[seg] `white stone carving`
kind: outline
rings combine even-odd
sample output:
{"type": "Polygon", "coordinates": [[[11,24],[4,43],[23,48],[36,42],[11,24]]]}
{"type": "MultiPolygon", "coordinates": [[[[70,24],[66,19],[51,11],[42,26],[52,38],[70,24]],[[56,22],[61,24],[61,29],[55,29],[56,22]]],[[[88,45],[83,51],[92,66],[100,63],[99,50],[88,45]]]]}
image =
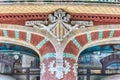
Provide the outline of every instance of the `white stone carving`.
{"type": "Polygon", "coordinates": [[[55,77],[59,79],[63,78],[64,74],[68,74],[66,73],[70,72],[70,67],[71,67],[69,63],[69,61],[68,63],[65,59],[65,67],[62,66],[64,65],[54,67],[55,63],[55,61],[50,62],[49,66],[47,67],[49,67],[49,71],[53,74],[55,73],[55,77]]]}
{"type": "Polygon", "coordinates": [[[93,26],[93,24],[94,26],[93,21],[71,21],[71,25],[79,24],[78,25],[80,26],[78,27],[85,26],[93,26]]]}
{"type": "Polygon", "coordinates": [[[78,65],[76,64],[74,64],[72,68],[73,68],[74,75],[76,76],[77,79],[77,71],[78,65]]]}
{"type": "Polygon", "coordinates": [[[40,67],[41,69],[41,77],[45,72],[45,64],[43,62],[40,67]]]}
{"type": "Polygon", "coordinates": [[[37,25],[46,24],[44,25],[48,24],[48,21],[46,21],[34,20],[36,21],[32,20],[30,21],[26,21],[25,24],[27,26],[32,26],[37,25]]]}
{"type": "Polygon", "coordinates": [[[46,30],[48,32],[55,38],[60,42],[67,36],[72,32],[70,31],[76,30],[74,29],[82,28],[86,26],[93,26],[93,22],[91,21],[70,21],[70,16],[71,18],[70,14],[67,13],[61,9],[56,10],[55,12],[48,15],[49,17],[48,16],[49,21],[37,21],[39,20],[33,21],[26,21],[25,25],[30,26],[37,27],[37,28],[46,30]]]}
{"type": "Polygon", "coordinates": [[[39,27],[41,30],[41,28],[46,30],[54,37],[59,41],[61,41],[73,30],[77,27],[79,26],[77,25],[71,26],[69,23],[70,19],[70,15],[65,12],[61,9],[58,9],[58,10],[53,13],[54,14],[49,14],[49,22],[51,22],[47,25],[42,24],[38,24],[36,25],[35,23],[34,27],[39,27]]]}

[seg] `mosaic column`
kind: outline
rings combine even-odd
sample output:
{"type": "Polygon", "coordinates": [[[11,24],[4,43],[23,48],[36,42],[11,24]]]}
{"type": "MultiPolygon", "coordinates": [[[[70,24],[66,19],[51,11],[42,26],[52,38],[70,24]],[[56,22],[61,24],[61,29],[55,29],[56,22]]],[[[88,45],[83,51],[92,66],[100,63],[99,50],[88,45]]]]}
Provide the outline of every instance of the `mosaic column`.
{"type": "MultiPolygon", "coordinates": [[[[70,66],[70,68],[68,73],[64,75],[64,78],[60,80],[77,80],[77,67],[78,67],[75,59],[75,56],[71,54],[66,53],[64,54],[64,61],[67,61],[67,63],[69,63],[70,66]]],[[[64,64],[65,64],[65,63],[64,64]]],[[[65,66],[65,65],[64,66],[65,66]]]]}
{"type": "Polygon", "coordinates": [[[56,54],[52,53],[50,53],[48,54],[43,56],[42,58],[43,60],[41,64],[41,80],[77,80],[77,67],[75,59],[75,56],[71,54],[64,54],[64,59],[63,60],[61,59],[57,59],[55,58],[56,54]]]}
{"type": "Polygon", "coordinates": [[[47,53],[49,54],[44,54],[46,55],[42,56],[42,61],[40,66],[41,70],[40,76],[40,80],[58,80],[55,76],[54,69],[52,74],[51,72],[50,69],[50,67],[52,67],[56,65],[55,63],[56,61],[55,57],[55,53],[47,53]],[[49,65],[52,64],[54,65],[49,65]]]}

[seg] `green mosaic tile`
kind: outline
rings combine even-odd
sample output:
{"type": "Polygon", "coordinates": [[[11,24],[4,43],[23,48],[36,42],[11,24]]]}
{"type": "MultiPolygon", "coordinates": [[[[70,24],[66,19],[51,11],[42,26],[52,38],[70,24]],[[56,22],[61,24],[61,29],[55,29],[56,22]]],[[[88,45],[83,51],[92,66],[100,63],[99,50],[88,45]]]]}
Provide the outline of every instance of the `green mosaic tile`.
{"type": "Polygon", "coordinates": [[[112,38],[115,31],[116,30],[111,30],[109,37],[112,38]]]}
{"type": "Polygon", "coordinates": [[[18,39],[19,39],[19,31],[15,31],[15,38],[18,39]]]}
{"type": "Polygon", "coordinates": [[[99,39],[102,39],[103,33],[103,31],[100,31],[99,34],[99,39]]]}
{"type": "Polygon", "coordinates": [[[76,46],[79,50],[81,48],[81,46],[78,41],[74,38],[73,40],[72,38],[72,41],[76,46]]]}
{"type": "Polygon", "coordinates": [[[48,41],[45,37],[42,41],[37,44],[36,48],[39,49],[48,41]]]}
{"type": "Polygon", "coordinates": [[[5,37],[9,37],[8,36],[7,30],[3,30],[3,33],[5,37]]]}
{"type": "MultiPolygon", "coordinates": [[[[54,53],[47,53],[47,54],[42,56],[42,60],[48,59],[51,58],[55,58],[56,54],[54,53]]],[[[64,53],[63,56],[64,58],[68,58],[76,60],[76,56],[72,54],[68,53],[64,53]]]]}
{"type": "Polygon", "coordinates": [[[63,57],[64,55],[64,58],[70,58],[75,60],[76,58],[76,56],[72,54],[68,53],[64,53],[63,57]]]}
{"type": "Polygon", "coordinates": [[[29,42],[31,41],[31,33],[29,32],[27,32],[26,37],[26,41],[29,42]]]}
{"type": "Polygon", "coordinates": [[[55,53],[47,53],[47,54],[42,56],[42,60],[44,60],[50,58],[54,58],[56,56],[55,53]]]}
{"type": "Polygon", "coordinates": [[[87,33],[87,36],[88,42],[91,42],[91,33],[87,33]]]}

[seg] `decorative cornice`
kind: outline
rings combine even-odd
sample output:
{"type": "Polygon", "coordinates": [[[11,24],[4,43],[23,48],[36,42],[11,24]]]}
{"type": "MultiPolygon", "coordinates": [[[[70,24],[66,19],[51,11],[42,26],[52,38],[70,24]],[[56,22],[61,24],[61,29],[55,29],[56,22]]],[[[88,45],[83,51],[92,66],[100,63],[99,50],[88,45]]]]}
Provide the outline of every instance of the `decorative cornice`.
{"type": "Polygon", "coordinates": [[[1,5],[0,7],[0,11],[1,11],[0,13],[45,13],[49,13],[56,10],[60,8],[65,10],[66,11],[70,13],[87,13],[102,14],[118,14],[120,13],[119,6],[109,5],[110,6],[106,5],[100,5],[96,4],[98,5],[94,4],[90,5],[89,4],[83,5],[85,4],[81,5],[83,4],[79,5],[71,5],[73,6],[69,5],[61,5],[63,6],[57,5],[33,5],[29,4],[27,5],[1,5]]]}
{"type": "Polygon", "coordinates": [[[84,5],[71,5],[73,6],[69,5],[61,5],[63,6],[55,5],[32,5],[28,4],[26,5],[22,5],[18,4],[20,5],[1,5],[0,8],[0,23],[5,24],[12,24],[25,25],[25,22],[31,20],[29,21],[34,20],[44,20],[42,21],[48,20],[48,15],[52,12],[57,10],[58,9],[62,9],[69,13],[71,16],[70,20],[81,21],[79,20],[84,21],[93,21],[94,23],[94,25],[98,25],[111,24],[119,24],[120,22],[120,14],[119,16],[120,11],[118,6],[112,6],[114,5],[109,6],[105,5],[98,5],[97,3],[97,7],[95,4],[89,5],[90,4],[84,5]]]}
{"type": "MultiPolygon", "coordinates": [[[[41,20],[44,21],[48,20],[48,17],[49,13],[44,12],[44,14],[40,12],[36,13],[3,13],[1,14],[0,12],[0,23],[5,24],[14,24],[23,25],[30,26],[25,24],[27,23],[25,22],[30,21],[34,20],[37,21],[41,20]]],[[[98,25],[111,24],[119,24],[120,22],[120,15],[118,14],[103,14],[89,13],[69,13],[71,16],[70,20],[77,21],[93,21],[94,23],[94,25],[98,25]]],[[[46,24],[45,22],[44,24],[46,24]]]]}

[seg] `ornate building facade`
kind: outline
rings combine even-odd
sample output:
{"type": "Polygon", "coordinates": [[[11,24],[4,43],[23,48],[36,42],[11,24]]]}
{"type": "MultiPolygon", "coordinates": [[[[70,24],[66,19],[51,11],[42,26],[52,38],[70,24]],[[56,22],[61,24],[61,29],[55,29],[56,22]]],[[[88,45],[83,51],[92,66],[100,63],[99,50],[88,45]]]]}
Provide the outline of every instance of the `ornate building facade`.
{"type": "Polygon", "coordinates": [[[18,79],[19,80],[105,80],[105,78],[111,75],[117,74],[119,75],[115,78],[119,77],[120,70],[120,47],[119,43],[120,37],[120,14],[119,0],[94,0],[72,1],[65,1],[67,0],[59,1],[52,1],[54,0],[46,1],[37,0],[33,1],[27,0],[29,1],[2,0],[0,7],[0,71],[1,75],[4,79],[5,80],[9,79],[14,80],[18,79]]]}

